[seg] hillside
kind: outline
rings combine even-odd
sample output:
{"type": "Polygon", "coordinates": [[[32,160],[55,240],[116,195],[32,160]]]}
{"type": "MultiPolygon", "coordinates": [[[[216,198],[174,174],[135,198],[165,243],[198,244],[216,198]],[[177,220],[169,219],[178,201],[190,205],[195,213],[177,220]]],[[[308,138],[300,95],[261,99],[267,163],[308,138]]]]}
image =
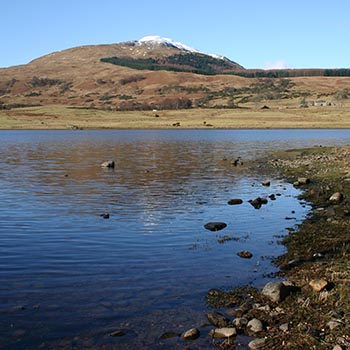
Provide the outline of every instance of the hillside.
{"type": "Polygon", "coordinates": [[[260,78],[235,75],[250,72],[237,63],[221,56],[202,53],[183,44],[159,37],[147,37],[140,40],[116,44],[83,46],[52,53],[34,60],[26,65],[0,69],[0,109],[10,109],[28,106],[42,106],[57,105],[109,110],[136,110],[200,108],[259,108],[265,105],[272,107],[309,107],[321,101],[329,105],[344,103],[349,96],[350,77],[324,77],[318,76],[278,78],[260,78]]]}

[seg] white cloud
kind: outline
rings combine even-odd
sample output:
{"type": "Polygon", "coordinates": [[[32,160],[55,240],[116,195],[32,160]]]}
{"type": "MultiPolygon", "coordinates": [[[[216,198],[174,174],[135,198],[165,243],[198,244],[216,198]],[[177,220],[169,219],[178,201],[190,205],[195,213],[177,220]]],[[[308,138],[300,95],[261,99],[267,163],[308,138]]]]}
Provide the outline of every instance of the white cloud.
{"type": "Polygon", "coordinates": [[[288,67],[287,62],[286,62],[283,60],[278,60],[275,62],[269,62],[265,63],[264,68],[265,70],[278,69],[288,69],[288,67]]]}

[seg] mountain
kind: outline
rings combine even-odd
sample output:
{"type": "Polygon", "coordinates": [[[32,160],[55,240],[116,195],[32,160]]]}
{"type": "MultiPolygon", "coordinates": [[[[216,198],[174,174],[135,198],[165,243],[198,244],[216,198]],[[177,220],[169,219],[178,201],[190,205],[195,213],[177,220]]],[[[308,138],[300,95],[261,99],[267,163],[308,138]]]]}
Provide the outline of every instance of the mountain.
{"type": "MultiPolygon", "coordinates": [[[[27,106],[48,106],[57,105],[95,109],[123,110],[173,109],[194,107],[217,108],[256,108],[257,103],[269,103],[273,100],[277,104],[299,105],[300,99],[312,96],[316,99],[333,95],[348,96],[349,79],[342,77],[305,77],[306,71],[301,72],[303,76],[296,77],[296,71],[258,71],[246,70],[240,65],[222,56],[207,54],[173,40],[156,36],[143,37],[145,38],[115,44],[82,46],[56,52],[38,58],[24,65],[0,69],[0,109],[10,109],[27,106]],[[288,79],[265,79],[265,77],[273,78],[278,77],[288,77],[288,79]]],[[[318,75],[322,75],[322,71],[315,71],[318,75]]]]}
{"type": "Polygon", "coordinates": [[[172,104],[178,106],[180,102],[172,100],[183,99],[186,106],[195,105],[213,89],[224,81],[237,82],[245,80],[239,77],[220,77],[217,73],[230,72],[244,67],[224,57],[204,54],[188,46],[170,39],[153,36],[149,36],[138,40],[134,40],[115,44],[82,46],[56,52],[37,58],[25,65],[0,69],[0,108],[11,108],[35,105],[54,105],[79,106],[92,108],[115,109],[146,109],[163,106],[172,108],[172,104]]]}
{"type": "Polygon", "coordinates": [[[242,66],[222,56],[203,53],[193,48],[181,43],[168,38],[164,38],[157,36],[148,36],[139,40],[127,42],[123,44],[138,51],[143,50],[143,57],[126,57],[120,56],[106,57],[101,59],[102,62],[115,64],[141,70],[164,70],[182,72],[188,72],[200,74],[210,74],[231,73],[237,70],[244,70],[242,66]],[[148,57],[147,51],[155,47],[162,47],[174,49],[175,53],[163,54],[159,57],[148,57]]]}

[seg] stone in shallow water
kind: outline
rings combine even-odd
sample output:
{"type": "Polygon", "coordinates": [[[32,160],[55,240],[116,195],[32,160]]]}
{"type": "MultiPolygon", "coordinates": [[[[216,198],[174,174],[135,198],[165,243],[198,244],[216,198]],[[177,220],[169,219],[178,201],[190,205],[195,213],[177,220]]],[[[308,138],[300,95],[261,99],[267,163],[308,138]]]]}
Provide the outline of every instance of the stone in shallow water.
{"type": "Polygon", "coordinates": [[[244,250],[245,251],[241,251],[237,253],[238,256],[242,258],[248,259],[252,258],[253,254],[251,252],[244,250]]]}
{"type": "Polygon", "coordinates": [[[121,337],[126,335],[126,332],[123,330],[117,330],[115,331],[111,333],[110,332],[110,336],[115,337],[121,337]]]}
{"type": "Polygon", "coordinates": [[[115,168],[115,162],[111,160],[107,161],[104,161],[101,165],[101,167],[106,168],[115,168]]]}
{"type": "Polygon", "coordinates": [[[172,331],[170,331],[163,333],[160,337],[160,339],[168,339],[178,337],[180,336],[180,334],[172,331]]]}
{"type": "Polygon", "coordinates": [[[226,225],[228,224],[221,222],[210,222],[204,225],[204,226],[207,230],[214,231],[218,231],[223,229],[228,226],[226,225]]]}
{"type": "Polygon", "coordinates": [[[182,335],[183,339],[189,340],[193,340],[198,338],[200,335],[200,331],[196,328],[192,328],[188,330],[182,335]]]}
{"type": "Polygon", "coordinates": [[[218,327],[227,327],[230,321],[229,319],[220,313],[216,312],[209,312],[208,314],[207,312],[207,317],[210,323],[215,326],[218,327]]]}
{"type": "Polygon", "coordinates": [[[228,202],[229,205],[238,205],[243,203],[243,200],[241,199],[236,198],[234,199],[230,199],[228,202]]]}
{"type": "Polygon", "coordinates": [[[212,338],[229,338],[237,335],[237,332],[235,328],[231,327],[222,327],[224,328],[219,328],[211,330],[209,334],[212,338]]]}

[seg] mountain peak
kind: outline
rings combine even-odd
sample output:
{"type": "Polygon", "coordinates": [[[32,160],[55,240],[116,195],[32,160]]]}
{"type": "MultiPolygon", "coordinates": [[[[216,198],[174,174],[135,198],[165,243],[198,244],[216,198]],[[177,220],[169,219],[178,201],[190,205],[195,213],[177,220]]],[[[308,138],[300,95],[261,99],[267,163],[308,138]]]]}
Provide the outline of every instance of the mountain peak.
{"type": "Polygon", "coordinates": [[[137,41],[138,46],[139,45],[158,46],[164,46],[176,48],[180,50],[183,50],[193,52],[199,52],[199,51],[191,47],[181,43],[173,40],[169,38],[165,38],[160,36],[146,36],[137,41]]]}

